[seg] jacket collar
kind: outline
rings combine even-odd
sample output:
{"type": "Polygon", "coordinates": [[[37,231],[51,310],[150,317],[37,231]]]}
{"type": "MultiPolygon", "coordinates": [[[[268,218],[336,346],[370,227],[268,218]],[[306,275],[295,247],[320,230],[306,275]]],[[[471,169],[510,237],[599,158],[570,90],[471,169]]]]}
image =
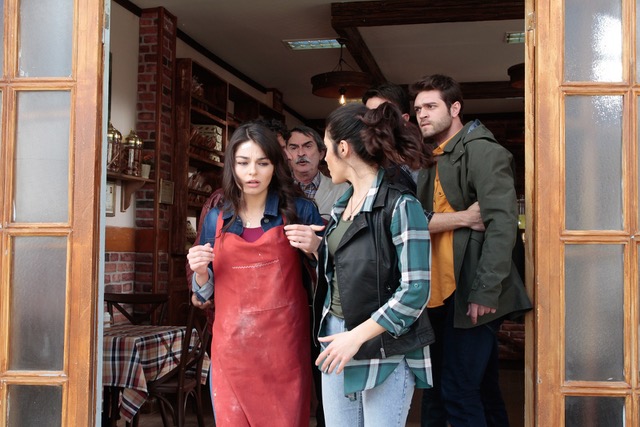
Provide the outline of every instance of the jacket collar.
{"type": "Polygon", "coordinates": [[[475,120],[468,123],[454,136],[453,136],[451,141],[445,145],[443,149],[444,153],[450,155],[449,159],[451,163],[455,163],[464,153],[465,149],[464,145],[466,140],[467,135],[482,124],[479,120],[475,120]]]}
{"type": "MultiPolygon", "coordinates": [[[[264,213],[264,216],[272,217],[276,217],[279,215],[278,208],[279,202],[279,198],[277,194],[271,191],[269,191],[267,196],[264,213]]],[[[230,209],[225,209],[222,214],[223,221],[232,217],[234,213],[233,207],[228,208],[230,209]]]]}
{"type": "MultiPolygon", "coordinates": [[[[371,212],[374,206],[374,202],[382,181],[385,171],[383,168],[379,168],[376,177],[367,193],[365,200],[361,209],[361,212],[371,212]]],[[[338,222],[338,219],[344,211],[353,192],[353,186],[350,186],[347,190],[336,202],[331,214],[335,222],[338,222]]]]}

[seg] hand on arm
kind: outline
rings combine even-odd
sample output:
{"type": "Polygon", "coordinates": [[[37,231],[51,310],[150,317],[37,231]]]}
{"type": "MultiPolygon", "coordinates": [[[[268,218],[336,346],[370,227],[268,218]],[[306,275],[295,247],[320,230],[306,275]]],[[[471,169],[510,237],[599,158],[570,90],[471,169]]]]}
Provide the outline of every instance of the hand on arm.
{"type": "Polygon", "coordinates": [[[317,225],[290,224],[284,227],[286,235],[293,247],[301,250],[307,254],[314,255],[317,259],[317,250],[320,245],[322,238],[315,233],[324,230],[325,226],[317,225]]]}
{"type": "Polygon", "coordinates": [[[434,213],[429,224],[429,233],[436,233],[453,230],[460,228],[470,228],[476,231],[484,231],[485,227],[481,217],[479,203],[475,202],[470,207],[463,211],[447,213],[434,213]]]}
{"type": "Polygon", "coordinates": [[[321,352],[315,362],[316,366],[320,366],[321,370],[324,372],[330,373],[334,371],[338,374],[342,372],[347,362],[350,361],[360,348],[363,343],[383,333],[385,329],[371,318],[351,330],[325,337],[319,338],[319,341],[329,343],[326,349],[321,352]]]}

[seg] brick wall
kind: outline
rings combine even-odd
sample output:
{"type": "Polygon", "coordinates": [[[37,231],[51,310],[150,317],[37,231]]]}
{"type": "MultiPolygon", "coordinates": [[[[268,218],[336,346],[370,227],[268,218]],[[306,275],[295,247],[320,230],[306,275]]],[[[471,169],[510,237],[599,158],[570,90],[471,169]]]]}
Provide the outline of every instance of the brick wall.
{"type": "Polygon", "coordinates": [[[524,324],[506,320],[504,321],[498,334],[499,348],[499,357],[503,360],[524,360],[524,343],[525,335],[524,324]]]}
{"type": "MultiPolygon", "coordinates": [[[[134,252],[105,252],[105,273],[104,280],[106,293],[132,293],[134,289],[135,278],[136,274],[136,258],[137,254],[134,252]]],[[[125,321],[125,317],[114,309],[114,317],[113,321],[117,323],[125,321]]],[[[105,303],[104,311],[107,311],[105,303]]]]}
{"type": "Polygon", "coordinates": [[[177,29],[177,19],[163,8],[143,9],[140,19],[139,30],[138,96],[136,126],[138,135],[145,141],[144,156],[151,154],[155,158],[151,178],[155,178],[157,182],[146,184],[136,195],[136,227],[140,229],[149,228],[152,233],[140,234],[156,240],[154,245],[137,245],[143,250],[137,250],[135,288],[136,292],[166,292],[168,288],[168,250],[167,237],[171,224],[170,205],[158,203],[159,178],[171,181],[171,166],[174,150],[172,89],[174,72],[177,29]]]}

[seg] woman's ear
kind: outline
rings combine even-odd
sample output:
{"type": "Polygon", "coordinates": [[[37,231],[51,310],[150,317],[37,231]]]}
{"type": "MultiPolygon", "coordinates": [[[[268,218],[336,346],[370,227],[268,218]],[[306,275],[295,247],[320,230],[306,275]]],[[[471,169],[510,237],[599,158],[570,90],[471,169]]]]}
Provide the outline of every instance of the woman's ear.
{"type": "Polygon", "coordinates": [[[339,150],[342,155],[346,154],[348,152],[350,147],[349,146],[346,140],[341,140],[339,144],[339,150]]]}

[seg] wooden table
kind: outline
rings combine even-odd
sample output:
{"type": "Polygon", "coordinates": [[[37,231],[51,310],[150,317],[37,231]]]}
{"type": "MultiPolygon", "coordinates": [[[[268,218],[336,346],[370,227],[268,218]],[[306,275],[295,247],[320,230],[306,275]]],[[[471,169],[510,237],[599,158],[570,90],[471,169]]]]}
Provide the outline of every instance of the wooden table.
{"type": "MultiPolygon", "coordinates": [[[[115,427],[118,417],[117,409],[119,391],[123,392],[119,407],[119,416],[129,423],[148,397],[147,386],[147,381],[152,381],[164,375],[179,364],[183,340],[186,330],[185,326],[162,326],[119,324],[104,329],[103,348],[103,386],[109,393],[112,403],[108,408],[105,398],[105,414],[111,408],[110,422],[115,427]]],[[[205,353],[205,360],[203,366],[202,383],[206,382],[210,361],[205,353]]],[[[192,335],[192,340],[198,340],[195,331],[192,335]]]]}

